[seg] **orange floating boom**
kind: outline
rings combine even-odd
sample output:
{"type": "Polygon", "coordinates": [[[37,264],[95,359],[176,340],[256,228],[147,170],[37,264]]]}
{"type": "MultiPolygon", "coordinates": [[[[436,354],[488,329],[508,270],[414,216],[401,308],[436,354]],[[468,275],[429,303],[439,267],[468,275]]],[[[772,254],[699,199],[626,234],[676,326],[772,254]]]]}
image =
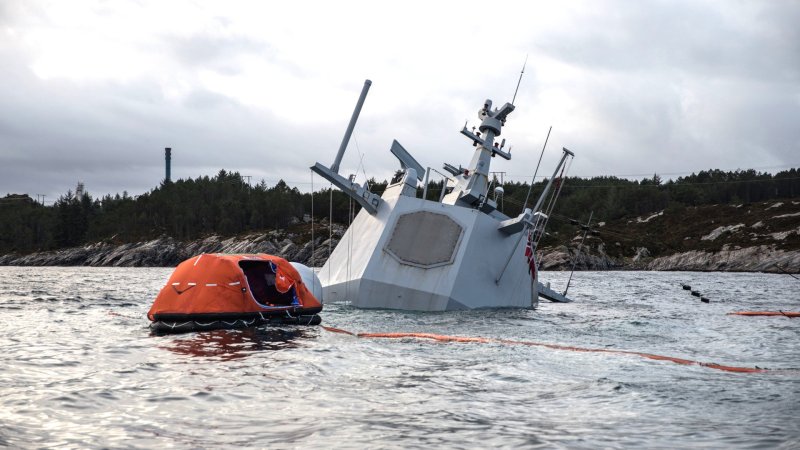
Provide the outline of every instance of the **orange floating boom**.
{"type": "Polygon", "coordinates": [[[728,313],[728,315],[754,316],[783,316],[793,318],[800,317],[800,312],[771,311],[737,311],[728,313]]]}
{"type": "Polygon", "coordinates": [[[350,335],[361,338],[379,338],[402,339],[406,338],[421,339],[427,339],[442,342],[475,343],[493,343],[542,347],[559,350],[566,350],[580,352],[592,352],[625,355],[632,355],[654,360],[667,361],[683,365],[696,365],[722,371],[741,373],[757,373],[774,372],[774,370],[756,367],[754,368],[730,366],[695,361],[667,356],[631,351],[608,349],[588,348],[533,342],[480,337],[472,337],[454,336],[425,333],[398,332],[394,333],[355,333],[345,330],[326,326],[322,326],[326,331],[350,335]]]}

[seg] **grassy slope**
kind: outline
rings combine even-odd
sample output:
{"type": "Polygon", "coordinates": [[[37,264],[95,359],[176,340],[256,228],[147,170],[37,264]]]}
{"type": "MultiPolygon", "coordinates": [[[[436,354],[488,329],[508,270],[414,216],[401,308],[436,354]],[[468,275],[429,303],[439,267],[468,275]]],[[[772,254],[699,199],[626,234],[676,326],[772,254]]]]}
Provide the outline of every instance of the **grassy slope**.
{"type": "MultiPolygon", "coordinates": [[[[725,249],[734,249],[766,245],[781,250],[800,251],[800,201],[777,200],[768,202],[737,205],[711,205],[668,209],[655,216],[631,217],[609,222],[602,225],[594,224],[599,234],[587,237],[586,244],[595,249],[602,245],[606,254],[615,258],[629,258],[635,255],[639,247],[647,248],[650,256],[657,257],[694,250],[716,252],[725,249]],[[733,227],[740,224],[744,225],[720,232],[718,238],[701,239],[720,227],[733,227]]],[[[553,236],[545,243],[545,248],[568,244],[572,246],[577,244],[581,232],[567,236],[553,236]]]]}

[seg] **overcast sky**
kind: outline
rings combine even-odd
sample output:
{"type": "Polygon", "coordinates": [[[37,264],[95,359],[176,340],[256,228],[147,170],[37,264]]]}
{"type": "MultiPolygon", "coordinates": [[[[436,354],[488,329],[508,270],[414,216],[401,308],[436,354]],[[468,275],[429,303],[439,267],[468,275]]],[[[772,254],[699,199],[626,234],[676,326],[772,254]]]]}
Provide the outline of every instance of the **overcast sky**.
{"type": "Polygon", "coordinates": [[[365,78],[374,81],[340,171],[384,179],[399,166],[388,148],[396,138],[425,166],[440,168],[443,162],[466,165],[474,148],[458,131],[466,120],[477,126],[477,111],[487,97],[498,106],[512,98],[523,61],[529,57],[519,94],[502,136],[512,147],[513,160],[494,159],[492,169],[519,181],[532,174],[549,126],[554,127],[544,162],[548,174],[564,146],[576,153],[571,175],[617,175],[637,178],[658,173],[667,178],[711,168],[728,170],[751,168],[771,172],[800,165],[800,1],[713,1],[455,2],[69,1],[1,0],[0,5],[0,196],[10,193],[46,194],[48,203],[81,181],[95,198],[107,193],[141,194],[158,185],[164,176],[164,146],[173,148],[172,179],[214,174],[224,167],[272,184],[281,178],[305,191],[312,179],[308,167],[317,161],[331,165],[365,78]]]}

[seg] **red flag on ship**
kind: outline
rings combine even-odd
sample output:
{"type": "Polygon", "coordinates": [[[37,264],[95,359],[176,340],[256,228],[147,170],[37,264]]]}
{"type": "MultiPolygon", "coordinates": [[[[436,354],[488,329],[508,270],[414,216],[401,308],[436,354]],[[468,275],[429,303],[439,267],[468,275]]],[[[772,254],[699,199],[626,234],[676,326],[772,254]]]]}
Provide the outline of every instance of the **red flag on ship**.
{"type": "Polygon", "coordinates": [[[527,239],[525,250],[525,255],[527,260],[528,266],[528,271],[531,275],[533,280],[536,280],[537,277],[535,256],[533,246],[533,229],[529,229],[527,239]]]}

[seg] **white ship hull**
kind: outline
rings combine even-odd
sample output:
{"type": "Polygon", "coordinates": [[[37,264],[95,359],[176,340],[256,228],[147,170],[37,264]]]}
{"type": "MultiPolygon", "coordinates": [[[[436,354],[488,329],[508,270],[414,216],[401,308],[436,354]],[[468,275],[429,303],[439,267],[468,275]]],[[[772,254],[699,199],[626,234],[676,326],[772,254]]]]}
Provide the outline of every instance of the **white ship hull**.
{"type": "Polygon", "coordinates": [[[326,301],[349,302],[358,308],[381,308],[426,311],[441,311],[505,307],[525,308],[535,304],[537,298],[532,298],[532,279],[528,271],[523,245],[519,245],[519,234],[508,235],[498,230],[499,220],[476,210],[401,195],[402,182],[388,188],[375,215],[361,210],[319,273],[326,301]],[[499,282],[495,282],[512,251],[511,262],[499,282]],[[399,220],[412,217],[416,220],[399,220]]]}
{"type": "Polygon", "coordinates": [[[480,125],[469,130],[466,123],[460,133],[469,139],[473,148],[472,159],[467,169],[444,163],[443,169],[450,174],[442,185],[443,192],[439,203],[417,198],[418,183],[423,181],[423,192],[427,191],[430,169],[425,169],[395,139],[390,150],[399,160],[401,169],[381,197],[369,191],[369,186],[356,184],[353,176],[346,178],[339,174],[340,163],[371,82],[367,79],[333,164],[328,167],[318,162],[310,168],[344,192],[362,208],[319,273],[325,300],[329,302],[347,302],[359,308],[380,308],[425,311],[445,311],[484,308],[525,308],[537,306],[539,294],[553,301],[569,301],[563,295],[543,288],[529,272],[529,265],[536,265],[526,255],[526,248],[533,254],[561,187],[551,191],[555,179],[572,153],[565,148],[560,161],[532,209],[527,208],[527,198],[520,216],[511,219],[497,209],[497,199],[503,188],[496,188],[494,201],[489,198],[489,169],[494,156],[510,161],[511,153],[505,150],[505,139],[496,143],[507,117],[515,108],[511,102],[493,110],[491,100],[486,100],[478,113],[480,125]]]}

